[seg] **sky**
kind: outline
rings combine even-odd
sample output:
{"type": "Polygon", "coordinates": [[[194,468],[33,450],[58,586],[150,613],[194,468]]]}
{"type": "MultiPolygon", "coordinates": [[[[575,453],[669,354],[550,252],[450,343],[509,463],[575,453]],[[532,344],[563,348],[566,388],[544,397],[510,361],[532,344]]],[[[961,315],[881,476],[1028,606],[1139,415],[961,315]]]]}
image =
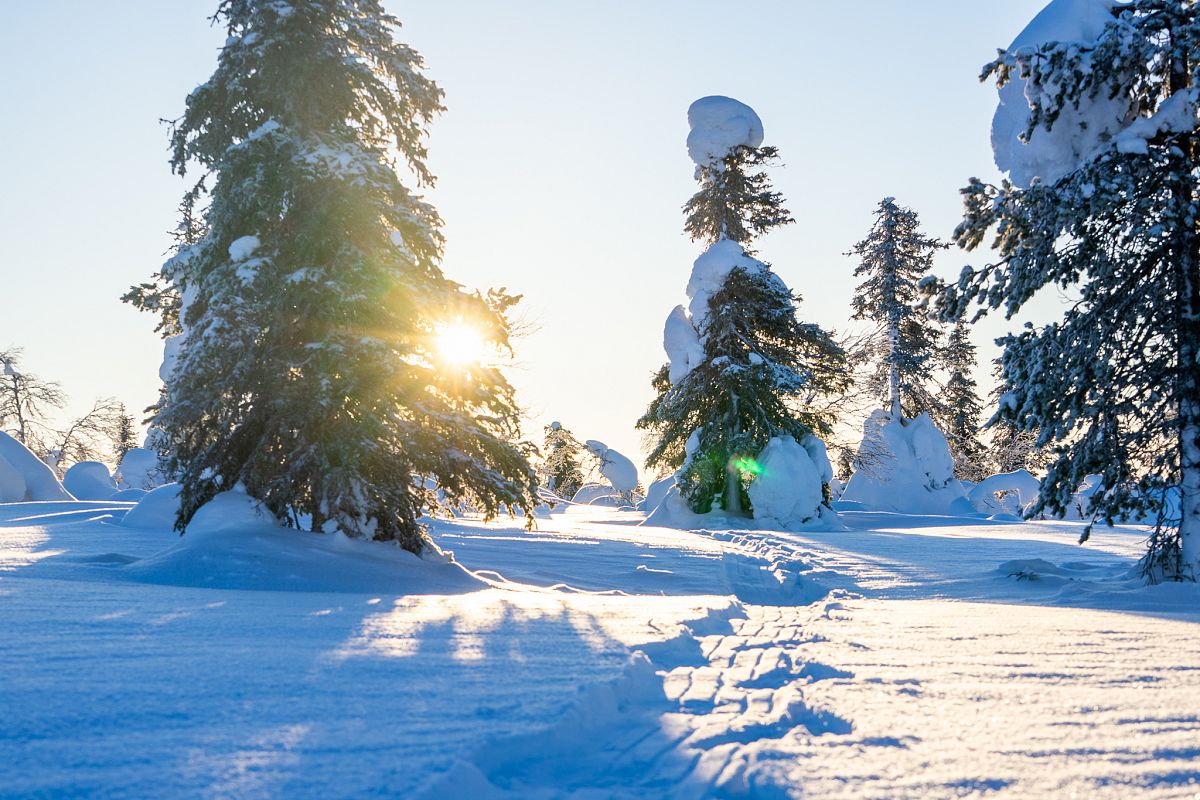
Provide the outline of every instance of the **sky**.
{"type": "MultiPolygon", "coordinates": [[[[447,112],[431,127],[429,163],[439,182],[426,193],[446,222],[445,274],[471,288],[505,287],[524,296],[518,315],[527,327],[509,374],[527,411],[525,435],[540,442],[544,425],[558,419],[583,439],[599,439],[641,462],[643,444],[634,424],[652,397],[649,377],[666,360],[660,342],[665,316],[680,302],[699,246],[683,235],[681,206],[697,189],[685,147],[687,106],[699,97],[721,93],[755,107],[783,161],[771,174],[797,222],[758,241],[759,253],[802,298],[801,318],[847,331],[855,262],[844,253],[867,233],[878,200],[889,195],[920,213],[926,232],[948,240],[961,215],[960,189],[971,176],[997,180],[988,139],[996,89],[978,81],[980,70],[1042,8],[1044,0],[786,1],[640,0],[439,0],[385,3],[405,24],[400,37],[426,57],[427,73],[445,89],[447,112]]],[[[0,43],[0,347],[23,347],[25,370],[61,382],[78,414],[100,396],[114,396],[136,411],[155,401],[162,348],[150,319],[117,299],[130,285],[145,280],[164,260],[185,182],[169,172],[165,120],[180,116],[188,93],[211,74],[225,33],[208,22],[216,0],[68,0],[7,8],[0,43]]],[[[997,337],[1017,325],[996,316],[974,328],[984,381],[997,337]]],[[[936,274],[953,278],[965,263],[982,265],[988,255],[951,249],[938,256],[936,274]]],[[[1053,314],[1060,299],[1045,297],[1035,313],[1053,314]]]]}

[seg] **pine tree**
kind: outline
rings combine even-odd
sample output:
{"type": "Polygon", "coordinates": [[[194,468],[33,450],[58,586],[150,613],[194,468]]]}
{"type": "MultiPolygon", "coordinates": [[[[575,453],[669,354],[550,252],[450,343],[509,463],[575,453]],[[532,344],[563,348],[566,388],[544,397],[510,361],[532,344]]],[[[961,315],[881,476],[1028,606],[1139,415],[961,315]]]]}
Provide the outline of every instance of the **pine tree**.
{"type": "Polygon", "coordinates": [[[876,343],[868,353],[874,369],[868,380],[868,392],[887,402],[891,417],[902,421],[928,411],[936,418],[943,415],[932,378],[933,368],[937,362],[940,331],[919,306],[921,299],[919,284],[928,276],[934,254],[948,245],[921,233],[918,215],[910,209],[898,206],[893,197],[881,201],[875,213],[876,219],[868,235],[847,254],[861,259],[853,274],[857,277],[865,276],[852,301],[853,319],[874,321],[877,331],[876,343]]]}
{"type": "MultiPolygon", "coordinates": [[[[711,294],[692,286],[691,323],[695,328],[698,363],[682,369],[675,363],[664,365],[651,381],[657,395],[636,426],[649,432],[648,467],[675,470],[681,494],[695,511],[705,514],[719,501],[726,511],[740,513],[749,506],[745,490],[752,471],[745,468],[775,435],[792,435],[798,442],[810,435],[830,433],[833,414],[810,412],[802,402],[807,398],[837,392],[846,384],[845,354],[825,330],[797,319],[798,298],[766,264],[752,257],[744,247],[756,236],[793,221],[763,169],[777,157],[775,149],[738,146],[716,163],[697,168],[701,189],[685,206],[685,229],[693,239],[709,245],[692,276],[708,270],[722,276],[711,294]]],[[[672,318],[685,314],[681,307],[672,318]]]]}
{"type": "Polygon", "coordinates": [[[968,269],[941,295],[941,309],[948,319],[962,316],[974,300],[982,313],[1002,306],[1011,319],[1042,286],[1073,287],[1079,298],[1060,320],[1006,337],[1002,364],[1009,390],[999,413],[1022,431],[1039,430],[1039,444],[1057,443],[1058,457],[1048,470],[1035,512],[1062,513],[1087,475],[1102,474],[1105,490],[1094,493],[1088,512],[1110,524],[1128,514],[1157,513],[1159,524],[1143,567],[1152,579],[1200,577],[1200,233],[1197,229],[1200,170],[1200,141],[1196,120],[1200,73],[1200,8],[1194,3],[1131,0],[1114,8],[1114,16],[1098,39],[1005,50],[983,70],[1001,85],[1012,79],[1024,79],[1031,110],[1025,141],[1049,135],[1065,109],[1094,109],[1126,97],[1130,114],[1119,129],[1056,180],[992,186],[974,178],[963,191],[966,211],[955,238],[966,249],[978,248],[994,226],[998,261],[977,270],[968,269]],[[1180,503],[1163,502],[1177,492],[1180,503]]]}
{"type": "Polygon", "coordinates": [[[544,454],[542,470],[546,487],[559,496],[568,499],[574,496],[584,483],[584,474],[580,459],[584,451],[583,445],[573,436],[571,432],[556,421],[545,427],[544,454]]]}
{"type": "Polygon", "coordinates": [[[468,503],[488,514],[533,506],[536,478],[526,459],[532,447],[517,442],[519,418],[511,388],[497,367],[484,363],[455,366],[437,363],[437,337],[442,326],[460,320],[499,350],[508,347],[506,314],[516,299],[500,291],[471,295],[443,276],[438,266],[443,244],[439,216],[401,182],[396,170],[404,165],[422,187],[433,184],[422,142],[428,123],[441,109],[442,91],[423,74],[420,55],[393,37],[400,23],[375,0],[306,0],[290,3],[224,0],[215,17],[229,32],[214,75],[192,93],[172,132],[172,167],[179,175],[198,166],[204,176],[184,201],[190,210],[203,198],[199,238],[185,236],[161,275],[179,296],[183,344],[153,422],[168,471],[179,475],[181,486],[180,530],[212,495],[240,484],[285,523],[310,517],[312,530],[340,530],[349,535],[394,541],[417,553],[427,542],[418,518],[425,510],[468,503]]]}
{"type": "Polygon", "coordinates": [[[118,404],[118,408],[113,437],[113,448],[118,464],[130,450],[138,448],[134,418],[127,411],[123,404],[118,404]]]}
{"type": "Polygon", "coordinates": [[[941,351],[941,363],[948,376],[939,403],[942,414],[936,421],[947,438],[954,460],[955,478],[977,482],[988,476],[987,451],[979,438],[982,403],[977,391],[977,384],[972,375],[976,365],[976,348],[967,335],[967,326],[959,321],[951,330],[946,345],[941,351]]]}

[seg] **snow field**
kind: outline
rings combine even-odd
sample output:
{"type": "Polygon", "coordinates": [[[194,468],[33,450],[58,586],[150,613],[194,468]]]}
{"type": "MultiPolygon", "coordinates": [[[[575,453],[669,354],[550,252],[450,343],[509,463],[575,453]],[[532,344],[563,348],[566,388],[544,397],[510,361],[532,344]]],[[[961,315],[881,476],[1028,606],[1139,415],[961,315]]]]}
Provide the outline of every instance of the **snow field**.
{"type": "Polygon", "coordinates": [[[433,538],[463,566],[448,592],[443,562],[404,569],[394,548],[249,525],[240,506],[229,510],[236,529],[210,525],[190,543],[165,528],[116,525],[130,504],[63,502],[0,505],[0,726],[1,796],[105,795],[110,796],[587,798],[1044,796],[1193,797],[1198,789],[1200,593],[1195,586],[1145,587],[1127,577],[1144,535],[1133,529],[1098,530],[1088,548],[1077,547],[1078,523],[990,523],[973,518],[846,512],[844,531],[676,530],[640,525],[642,513],[583,505],[540,519],[538,531],[465,519],[436,522],[433,538]],[[173,561],[187,546],[187,564],[210,557],[201,581],[173,561]]]}

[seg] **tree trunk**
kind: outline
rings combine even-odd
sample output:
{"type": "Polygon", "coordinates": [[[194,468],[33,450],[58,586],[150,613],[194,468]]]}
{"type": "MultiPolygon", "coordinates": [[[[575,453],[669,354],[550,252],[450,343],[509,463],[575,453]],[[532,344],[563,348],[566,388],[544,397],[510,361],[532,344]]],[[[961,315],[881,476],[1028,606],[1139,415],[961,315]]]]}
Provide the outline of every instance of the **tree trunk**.
{"type": "MultiPolygon", "coordinates": [[[[1200,374],[1198,343],[1200,339],[1200,240],[1194,222],[1188,223],[1190,213],[1181,213],[1180,218],[1184,220],[1179,262],[1177,307],[1179,315],[1178,369],[1179,373],[1178,386],[1180,485],[1180,536],[1183,577],[1200,578],[1200,374]]],[[[1190,83],[1190,66],[1187,54],[1174,60],[1169,88],[1172,93],[1186,89],[1190,83]]],[[[1185,211],[1194,205],[1195,191],[1189,169],[1179,181],[1178,208],[1185,211]]],[[[1187,154],[1193,167],[1197,159],[1197,144],[1193,139],[1187,154]]]]}
{"type": "Polygon", "coordinates": [[[900,391],[900,378],[897,360],[897,352],[899,345],[899,327],[898,314],[893,311],[889,325],[889,372],[890,406],[892,419],[903,423],[902,409],[900,391]]]}
{"type": "Polygon", "coordinates": [[[1193,231],[1186,231],[1187,248],[1179,266],[1179,333],[1178,358],[1179,382],[1178,387],[1180,482],[1180,533],[1184,574],[1200,580],[1200,373],[1198,346],[1200,338],[1200,237],[1193,231]]]}
{"type": "Polygon", "coordinates": [[[740,495],[740,475],[732,460],[727,467],[725,494],[725,509],[728,513],[735,514],[739,514],[743,513],[740,495]]]}

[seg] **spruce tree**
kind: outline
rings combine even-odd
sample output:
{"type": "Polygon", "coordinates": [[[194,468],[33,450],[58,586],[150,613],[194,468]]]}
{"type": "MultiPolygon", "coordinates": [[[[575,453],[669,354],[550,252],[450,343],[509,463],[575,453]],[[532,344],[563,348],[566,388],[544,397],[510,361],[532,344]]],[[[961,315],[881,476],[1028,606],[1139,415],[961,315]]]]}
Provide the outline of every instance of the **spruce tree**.
{"type": "Polygon", "coordinates": [[[584,451],[583,445],[560,423],[556,421],[545,427],[543,471],[545,486],[559,496],[568,499],[572,498],[584,484],[584,474],[580,459],[584,451]]]}
{"type": "Polygon", "coordinates": [[[443,244],[438,213],[403,184],[396,170],[406,167],[420,187],[433,184],[423,141],[429,121],[441,110],[442,91],[424,75],[421,56],[393,37],[400,23],[375,0],[224,0],[214,18],[229,31],[214,74],[188,97],[186,113],[173,124],[171,165],[179,175],[198,168],[203,176],[184,203],[200,219],[198,236],[184,236],[161,275],[181,300],[179,312],[184,339],[153,422],[168,471],[178,475],[182,486],[179,528],[215,493],[241,485],[282,521],[379,540],[393,540],[412,552],[421,552],[427,539],[417,518],[428,509],[468,503],[488,514],[534,506],[535,475],[527,460],[531,447],[517,442],[519,417],[510,385],[493,363],[439,364],[436,337],[446,324],[468,324],[498,350],[508,347],[506,313],[516,299],[504,293],[470,294],[444,276],[438,266],[443,244]]]}
{"type": "Polygon", "coordinates": [[[954,461],[955,478],[977,482],[988,476],[987,450],[979,439],[982,404],[973,375],[976,364],[976,348],[967,335],[967,326],[961,321],[952,327],[946,345],[941,351],[941,365],[948,376],[939,400],[941,415],[936,421],[947,438],[954,461]]]}
{"type": "Polygon", "coordinates": [[[881,201],[875,213],[875,220],[867,236],[846,254],[860,259],[853,275],[866,278],[857,288],[852,303],[853,319],[872,321],[876,327],[876,338],[867,355],[873,368],[867,380],[867,391],[887,403],[891,418],[902,421],[928,411],[937,419],[944,415],[932,374],[938,358],[939,327],[923,312],[919,286],[931,270],[934,253],[948,245],[922,234],[917,212],[897,205],[894,198],[888,196],[881,201]]]}
{"type": "Polygon", "coordinates": [[[113,437],[113,450],[118,464],[130,450],[138,447],[136,436],[136,430],[134,418],[129,414],[123,404],[119,404],[113,437]]]}
{"type": "MultiPolygon", "coordinates": [[[[829,434],[833,421],[831,412],[813,412],[805,407],[805,399],[842,390],[846,381],[845,354],[825,330],[796,318],[799,299],[767,265],[753,257],[745,248],[758,235],[793,221],[779,193],[774,191],[764,168],[778,157],[774,148],[738,146],[721,158],[696,170],[701,189],[685,206],[685,229],[693,239],[710,246],[697,262],[689,292],[693,298],[690,321],[695,328],[696,363],[681,370],[676,362],[664,365],[651,381],[657,395],[636,426],[649,432],[648,467],[675,470],[681,494],[698,514],[708,512],[718,503],[732,514],[750,510],[745,486],[753,476],[753,460],[773,436],[790,435],[800,442],[807,436],[829,434]],[[715,275],[717,279],[710,291],[697,285],[715,275]]],[[[671,318],[684,314],[682,307],[671,318]]]]}
{"type": "Polygon", "coordinates": [[[998,260],[978,270],[967,269],[940,297],[945,317],[961,317],[975,301],[980,313],[1002,307],[1011,319],[1043,286],[1071,287],[1078,298],[1060,320],[1006,337],[1002,362],[1009,391],[1002,399],[1000,415],[1023,431],[1039,430],[1039,444],[1057,443],[1058,457],[1047,471],[1035,512],[1063,513],[1086,475],[1102,474],[1104,490],[1093,493],[1088,512],[1110,524],[1128,515],[1156,514],[1159,523],[1143,568],[1150,577],[1200,578],[1200,276],[1200,137],[1197,130],[1197,94],[1200,88],[1200,8],[1195,3],[1134,0],[1114,7],[1113,17],[1094,40],[1051,43],[1005,51],[984,68],[983,78],[1023,81],[1031,113],[1022,140],[1032,146],[1052,135],[1062,116],[1086,118],[1122,100],[1128,112],[1092,151],[1059,170],[1062,177],[993,186],[973,178],[964,190],[965,216],[955,235],[967,250],[979,247],[994,227],[998,260]]]}

